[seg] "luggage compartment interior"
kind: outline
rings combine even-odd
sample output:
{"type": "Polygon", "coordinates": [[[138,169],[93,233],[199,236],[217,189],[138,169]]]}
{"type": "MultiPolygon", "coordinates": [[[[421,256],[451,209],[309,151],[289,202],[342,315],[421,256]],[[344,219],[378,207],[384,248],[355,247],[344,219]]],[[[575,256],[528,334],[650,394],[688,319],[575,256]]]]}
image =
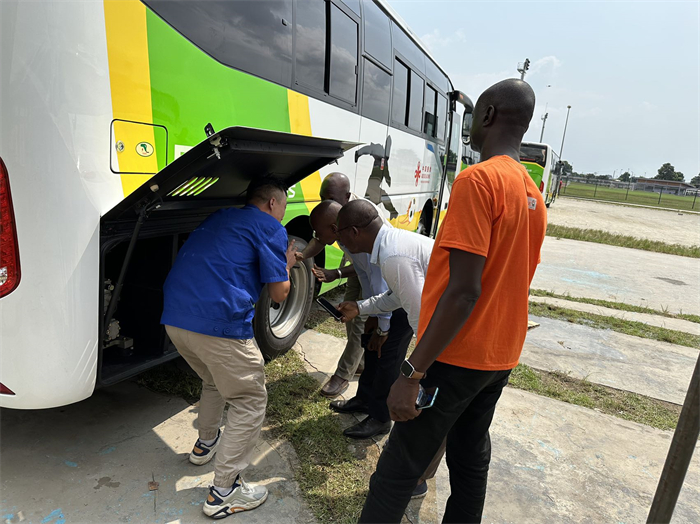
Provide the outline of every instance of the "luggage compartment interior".
{"type": "MultiPolygon", "coordinates": [[[[173,233],[137,240],[126,272],[120,298],[109,329],[103,325],[103,340],[98,378],[100,383],[105,385],[117,382],[167,360],[177,357],[177,352],[170,342],[160,321],[163,305],[163,285],[179,250],[189,233],[173,233]]],[[[129,242],[128,238],[113,245],[103,254],[101,267],[104,298],[104,307],[101,312],[102,322],[125,260],[129,242]]]]}

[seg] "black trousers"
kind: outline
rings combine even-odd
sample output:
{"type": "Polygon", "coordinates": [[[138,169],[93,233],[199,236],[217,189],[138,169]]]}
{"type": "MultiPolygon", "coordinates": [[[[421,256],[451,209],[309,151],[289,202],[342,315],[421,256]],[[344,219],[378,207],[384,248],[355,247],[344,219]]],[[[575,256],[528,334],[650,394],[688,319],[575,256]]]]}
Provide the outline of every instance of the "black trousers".
{"type": "Polygon", "coordinates": [[[449,471],[451,492],[443,519],[444,523],[477,523],[481,520],[486,490],[491,451],[489,429],[498,399],[507,383],[510,371],[482,371],[467,369],[436,362],[429,369],[422,383],[425,388],[437,386],[439,390],[433,407],[425,410],[416,419],[395,424],[370,482],[370,489],[359,522],[364,523],[399,523],[418,480],[425,471],[446,437],[447,441],[446,454],[449,471]]]}
{"type": "Polygon", "coordinates": [[[357,396],[369,405],[369,415],[373,418],[382,422],[388,422],[390,418],[386,402],[391,387],[398,376],[400,367],[405,358],[413,333],[407,318],[406,312],[402,309],[398,309],[392,312],[389,335],[381,350],[381,358],[378,358],[378,352],[365,351],[365,366],[359,380],[357,396]]]}

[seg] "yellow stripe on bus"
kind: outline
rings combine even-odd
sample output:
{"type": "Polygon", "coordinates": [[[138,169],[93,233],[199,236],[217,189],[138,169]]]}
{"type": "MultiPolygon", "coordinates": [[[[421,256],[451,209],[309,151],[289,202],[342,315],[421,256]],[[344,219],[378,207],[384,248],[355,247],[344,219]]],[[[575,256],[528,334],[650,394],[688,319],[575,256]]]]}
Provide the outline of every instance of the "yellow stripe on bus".
{"type": "MultiPolygon", "coordinates": [[[[153,120],[146,20],[146,6],[138,0],[105,0],[104,5],[113,117],[118,119],[151,124],[153,120]]],[[[137,154],[136,147],[140,142],[148,142],[155,147],[155,138],[152,126],[130,125],[123,122],[115,122],[113,148],[118,140],[125,144],[122,152],[113,151],[111,155],[117,155],[119,170],[123,172],[154,173],[158,172],[157,151],[146,157],[137,154]]],[[[124,195],[128,195],[153,175],[150,174],[120,174],[124,195]]]]}
{"type": "MultiPolygon", "coordinates": [[[[291,133],[307,136],[313,136],[311,127],[310,118],[309,100],[307,96],[288,89],[288,101],[290,125],[290,129],[291,133]]],[[[321,176],[318,170],[301,181],[300,184],[306,205],[309,210],[313,209],[320,199],[319,195],[321,183],[321,176]],[[308,201],[317,201],[312,204],[308,201]]]]}

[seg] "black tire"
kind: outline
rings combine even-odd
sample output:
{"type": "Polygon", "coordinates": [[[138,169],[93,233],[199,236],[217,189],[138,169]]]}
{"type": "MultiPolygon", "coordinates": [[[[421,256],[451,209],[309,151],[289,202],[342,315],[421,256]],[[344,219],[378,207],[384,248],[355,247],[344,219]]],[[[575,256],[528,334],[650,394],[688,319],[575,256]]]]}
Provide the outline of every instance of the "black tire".
{"type": "MultiPolygon", "coordinates": [[[[315,289],[315,279],[312,272],[313,260],[308,259],[295,265],[290,272],[291,288],[287,299],[282,304],[275,304],[271,301],[266,285],[263,289],[256,305],[256,312],[253,322],[254,334],[257,344],[267,362],[284,354],[294,345],[304,326],[310,311],[315,289]]],[[[290,240],[294,239],[297,250],[302,251],[308,243],[304,240],[290,235],[290,240]]]]}

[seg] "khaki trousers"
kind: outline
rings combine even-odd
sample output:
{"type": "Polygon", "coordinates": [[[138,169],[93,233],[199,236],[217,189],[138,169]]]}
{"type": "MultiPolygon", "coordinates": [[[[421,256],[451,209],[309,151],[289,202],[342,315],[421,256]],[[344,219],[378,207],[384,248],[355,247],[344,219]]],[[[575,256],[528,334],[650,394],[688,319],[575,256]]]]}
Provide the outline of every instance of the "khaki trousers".
{"type": "Polygon", "coordinates": [[[165,326],[168,335],[178,351],[203,381],[198,418],[199,439],[208,440],[215,439],[221,425],[225,404],[229,405],[225,427],[216,453],[214,485],[223,488],[231,487],[238,476],[249,464],[263,424],[267,402],[267,392],[265,387],[264,364],[262,355],[252,340],[240,340],[208,336],[171,326],[165,326]]]}
{"type": "MultiPolygon", "coordinates": [[[[364,350],[361,346],[361,336],[364,331],[364,324],[367,318],[366,316],[358,317],[354,319],[346,324],[347,342],[344,350],[338,362],[336,371],[333,373],[341,378],[349,381],[354,375],[359,365],[363,362],[364,350]]],[[[362,291],[360,282],[357,276],[352,276],[347,279],[344,301],[357,301],[361,299],[362,295],[362,291]]]]}

